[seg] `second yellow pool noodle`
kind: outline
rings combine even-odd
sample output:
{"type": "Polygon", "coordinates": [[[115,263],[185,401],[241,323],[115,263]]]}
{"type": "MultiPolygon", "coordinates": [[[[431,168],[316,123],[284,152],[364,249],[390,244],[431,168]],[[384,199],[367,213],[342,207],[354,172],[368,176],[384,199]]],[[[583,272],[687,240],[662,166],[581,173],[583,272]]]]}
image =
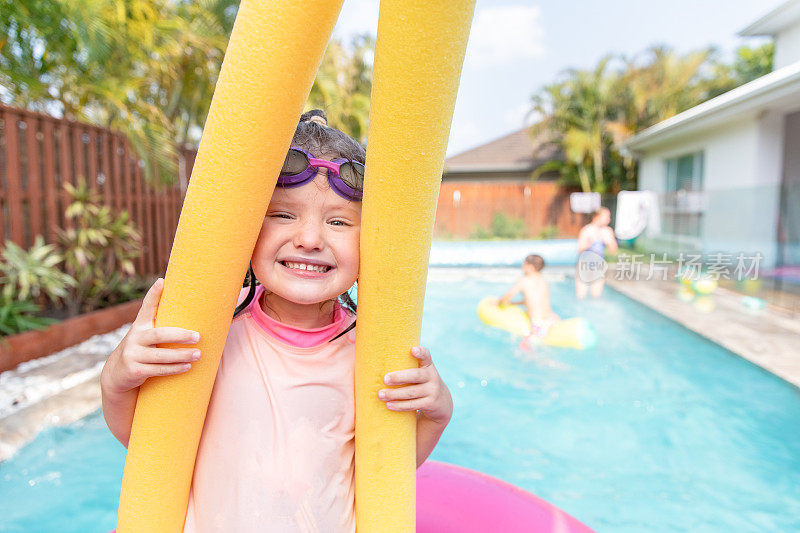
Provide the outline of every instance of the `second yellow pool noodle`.
{"type": "Polygon", "coordinates": [[[177,229],[155,325],[183,327],[201,332],[202,359],[186,374],[166,378],[150,379],[140,388],[124,472],[116,530],[122,533],[175,533],[183,530],[195,457],[214,380],[241,284],[279,171],[341,6],[341,0],[323,0],[299,2],[291,0],[242,0],[211,105],[177,229]]]}
{"type": "Polygon", "coordinates": [[[416,362],[410,355],[411,347],[419,344],[422,308],[433,224],[447,141],[475,0],[437,0],[431,1],[381,0],[369,121],[368,145],[362,222],[356,351],[356,428],[355,477],[357,530],[362,533],[415,531],[415,414],[389,412],[376,395],[386,372],[415,366],[416,362]]]}

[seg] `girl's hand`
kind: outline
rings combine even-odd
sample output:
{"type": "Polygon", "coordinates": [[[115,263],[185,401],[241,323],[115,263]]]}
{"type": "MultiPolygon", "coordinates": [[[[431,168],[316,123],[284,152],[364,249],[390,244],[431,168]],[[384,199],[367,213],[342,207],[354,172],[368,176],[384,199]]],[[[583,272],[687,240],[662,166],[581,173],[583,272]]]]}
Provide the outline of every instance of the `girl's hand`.
{"type": "Polygon", "coordinates": [[[419,368],[415,368],[388,373],[384,377],[384,383],[398,387],[382,389],[378,392],[378,398],[386,403],[387,408],[393,411],[419,411],[422,415],[439,424],[446,425],[452,416],[453,406],[452,400],[449,390],[439,375],[433,363],[429,350],[423,347],[413,347],[410,354],[421,362],[419,368]]]}
{"type": "Polygon", "coordinates": [[[127,334],[108,358],[101,375],[101,383],[104,394],[118,395],[137,388],[149,377],[177,374],[188,371],[191,367],[191,363],[200,359],[200,351],[193,348],[157,348],[156,344],[169,343],[193,344],[199,342],[199,333],[176,327],[154,327],[154,319],[165,281],[160,277],[148,291],[136,318],[127,334]]]}

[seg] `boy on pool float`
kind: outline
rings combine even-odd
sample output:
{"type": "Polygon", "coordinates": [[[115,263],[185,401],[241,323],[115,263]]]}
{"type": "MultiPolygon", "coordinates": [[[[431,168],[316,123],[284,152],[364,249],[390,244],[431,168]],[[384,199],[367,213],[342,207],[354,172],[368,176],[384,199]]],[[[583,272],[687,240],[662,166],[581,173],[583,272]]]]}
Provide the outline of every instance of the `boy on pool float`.
{"type": "Polygon", "coordinates": [[[532,254],[526,257],[523,263],[522,268],[524,274],[500,300],[498,305],[503,306],[511,304],[523,304],[530,320],[531,326],[531,334],[523,340],[521,346],[538,344],[546,337],[549,330],[555,323],[561,320],[559,316],[553,312],[550,306],[549,287],[541,272],[545,265],[544,259],[540,255],[532,254]],[[523,297],[522,301],[511,302],[511,299],[521,292],[523,297]]]}

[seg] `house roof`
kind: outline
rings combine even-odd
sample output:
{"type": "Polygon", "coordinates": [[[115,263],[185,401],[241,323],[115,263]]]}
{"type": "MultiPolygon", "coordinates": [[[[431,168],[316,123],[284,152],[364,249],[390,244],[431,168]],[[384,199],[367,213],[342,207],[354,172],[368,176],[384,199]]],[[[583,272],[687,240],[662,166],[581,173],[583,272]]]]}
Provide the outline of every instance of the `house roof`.
{"type": "Polygon", "coordinates": [[[532,140],[530,136],[530,127],[525,127],[497,139],[450,157],[446,159],[444,171],[448,173],[485,172],[511,172],[532,171],[542,163],[558,157],[558,148],[553,144],[532,140]]]}
{"type": "Polygon", "coordinates": [[[739,32],[739,36],[759,36],[768,35],[773,36],[788,26],[793,24],[800,20],[800,0],[788,0],[767,13],[757,20],[739,32]]]}
{"type": "Polygon", "coordinates": [[[622,149],[630,152],[641,151],[683,135],[743,117],[750,113],[754,116],[761,111],[773,109],[786,109],[790,111],[800,109],[800,60],[754,80],[645,129],[623,143],[622,149]]]}

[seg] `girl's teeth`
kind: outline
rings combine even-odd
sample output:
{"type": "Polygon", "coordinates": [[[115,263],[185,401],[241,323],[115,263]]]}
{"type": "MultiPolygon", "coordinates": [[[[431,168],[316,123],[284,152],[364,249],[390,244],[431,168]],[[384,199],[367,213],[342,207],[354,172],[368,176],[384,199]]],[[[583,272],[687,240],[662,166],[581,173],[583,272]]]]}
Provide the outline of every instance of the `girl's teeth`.
{"type": "Polygon", "coordinates": [[[286,262],[286,264],[289,268],[301,270],[308,270],[323,273],[327,271],[328,267],[319,265],[313,265],[300,263],[286,262]]]}

